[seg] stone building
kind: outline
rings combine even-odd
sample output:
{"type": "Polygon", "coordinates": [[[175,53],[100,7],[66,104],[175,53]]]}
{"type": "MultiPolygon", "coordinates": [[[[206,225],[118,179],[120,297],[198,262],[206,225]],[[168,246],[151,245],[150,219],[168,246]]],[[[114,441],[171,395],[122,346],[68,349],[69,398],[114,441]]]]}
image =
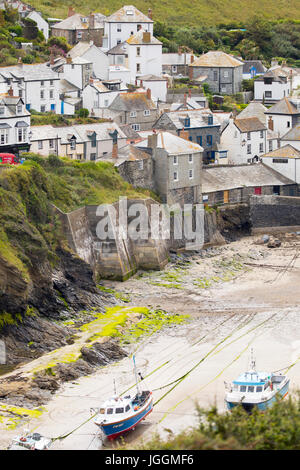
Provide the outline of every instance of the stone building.
{"type": "Polygon", "coordinates": [[[104,32],[104,16],[98,13],[91,13],[88,17],[77,13],[71,8],[69,8],[68,17],[62,21],[53,25],[51,28],[51,32],[52,36],[61,37],[65,37],[70,45],[74,45],[81,41],[87,42],[92,41],[96,46],[101,47],[102,45],[102,39],[104,32]]]}
{"type": "Polygon", "coordinates": [[[179,136],[182,130],[186,131],[190,141],[199,144],[203,149],[203,162],[206,163],[214,162],[217,157],[218,145],[220,142],[220,123],[210,110],[211,109],[205,108],[200,109],[173,111],[162,114],[158,119],[154,125],[154,129],[167,130],[179,136]]]}
{"type": "Polygon", "coordinates": [[[122,125],[129,124],[133,130],[138,131],[151,130],[158,116],[158,110],[151,98],[151,91],[147,89],[147,92],[135,92],[121,93],[113,100],[108,109],[114,113],[114,120],[117,124],[122,125]]]}
{"type": "Polygon", "coordinates": [[[196,80],[201,78],[202,82],[207,83],[213,93],[226,94],[228,95],[240,92],[242,88],[243,63],[235,58],[221,51],[210,51],[197,58],[194,62],[189,65],[189,76],[191,80],[196,80]]]}
{"type": "Polygon", "coordinates": [[[153,160],[154,169],[153,173],[154,187],[155,191],[159,194],[163,203],[172,204],[178,203],[182,205],[189,203],[194,204],[198,203],[201,198],[201,186],[202,156],[203,148],[199,145],[190,141],[177,136],[169,132],[160,132],[149,135],[147,140],[142,141],[135,146],[150,154],[153,160]]]}

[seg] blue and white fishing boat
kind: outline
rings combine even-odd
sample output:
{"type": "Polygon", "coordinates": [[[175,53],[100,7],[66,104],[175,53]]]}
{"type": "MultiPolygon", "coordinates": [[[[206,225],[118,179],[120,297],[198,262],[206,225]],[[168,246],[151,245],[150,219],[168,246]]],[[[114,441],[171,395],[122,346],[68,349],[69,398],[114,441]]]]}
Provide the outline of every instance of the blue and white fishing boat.
{"type": "Polygon", "coordinates": [[[263,411],[272,406],[276,401],[284,398],[288,393],[289,385],[290,381],[288,377],[284,375],[271,372],[262,372],[256,371],[255,362],[251,351],[251,356],[250,369],[242,374],[230,384],[225,384],[227,391],[225,398],[225,402],[229,410],[240,404],[248,413],[255,407],[263,411]]]}
{"type": "Polygon", "coordinates": [[[136,370],[135,359],[133,356],[137,392],[134,396],[128,395],[123,398],[115,395],[104,402],[99,410],[99,412],[94,421],[96,425],[100,427],[106,437],[111,440],[130,430],[134,430],[138,423],[145,419],[148,414],[153,410],[153,405],[152,392],[148,390],[141,391],[139,387],[136,370]]]}

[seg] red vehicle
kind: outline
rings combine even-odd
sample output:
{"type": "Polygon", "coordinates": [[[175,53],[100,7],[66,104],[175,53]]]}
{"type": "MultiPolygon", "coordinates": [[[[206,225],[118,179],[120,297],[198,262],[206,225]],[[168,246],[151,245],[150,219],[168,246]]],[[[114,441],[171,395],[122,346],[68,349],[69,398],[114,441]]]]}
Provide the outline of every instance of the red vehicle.
{"type": "Polygon", "coordinates": [[[6,153],[0,153],[0,164],[7,164],[18,165],[19,163],[18,159],[14,154],[6,153]]]}

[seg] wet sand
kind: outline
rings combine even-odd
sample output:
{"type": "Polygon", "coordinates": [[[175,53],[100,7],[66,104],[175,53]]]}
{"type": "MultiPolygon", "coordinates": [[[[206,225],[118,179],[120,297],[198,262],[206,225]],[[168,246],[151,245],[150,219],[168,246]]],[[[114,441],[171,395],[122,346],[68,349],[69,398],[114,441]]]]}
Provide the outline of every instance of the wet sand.
{"type": "MultiPolygon", "coordinates": [[[[131,295],[131,304],[158,307],[169,311],[192,315],[189,322],[165,329],[139,343],[136,353],[137,367],[145,378],[144,385],[153,391],[154,402],[158,402],[147,419],[124,439],[131,445],[146,440],[156,431],[165,436],[170,431],[177,432],[198,422],[194,403],[206,408],[215,403],[224,412],[224,381],[231,381],[248,367],[250,347],[254,349],[258,369],[272,371],[284,368],[295,362],[288,374],[291,380],[290,392],[300,387],[300,324],[299,291],[300,266],[297,243],[293,240],[284,242],[281,248],[272,249],[252,244],[257,238],[250,237],[224,247],[219,255],[203,259],[194,259],[182,276],[181,289],[170,289],[148,283],[150,279],[156,279],[155,274],[147,277],[131,279],[124,283],[107,283],[131,295]],[[242,259],[250,271],[242,269],[235,273],[235,279],[215,283],[204,289],[195,288],[194,280],[198,277],[211,275],[220,261],[242,253],[249,253],[249,249],[255,252],[242,259]],[[193,368],[190,373],[170,391],[171,386],[159,389],[182,376],[193,368]]],[[[133,364],[129,357],[117,363],[103,368],[93,375],[81,378],[72,383],[66,383],[46,406],[47,411],[39,418],[31,421],[28,427],[50,437],[57,437],[67,434],[89,418],[91,407],[97,407],[112,394],[114,378],[119,394],[134,385],[133,364]]],[[[90,420],[65,439],[54,441],[54,449],[102,449],[103,445],[96,425],[90,420]]],[[[16,434],[17,430],[4,430],[0,425],[0,448],[5,447],[16,434]]],[[[104,442],[105,448],[110,448],[114,445],[104,442]]]]}

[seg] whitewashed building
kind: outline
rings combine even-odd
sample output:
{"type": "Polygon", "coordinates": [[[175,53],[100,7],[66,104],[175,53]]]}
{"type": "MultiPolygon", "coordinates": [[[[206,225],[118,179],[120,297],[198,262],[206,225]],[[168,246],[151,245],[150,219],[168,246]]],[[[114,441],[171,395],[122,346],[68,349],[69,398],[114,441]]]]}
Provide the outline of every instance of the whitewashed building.
{"type": "Polygon", "coordinates": [[[299,108],[293,103],[291,98],[285,97],[265,111],[265,114],[267,118],[268,127],[278,133],[279,138],[280,137],[286,134],[289,130],[297,125],[300,121],[300,106],[299,108]]]}
{"type": "MultiPolygon", "coordinates": [[[[145,15],[132,5],[128,5],[122,7],[116,12],[106,18],[105,25],[102,48],[106,51],[127,40],[131,36],[136,34],[141,29],[148,31],[153,35],[153,20],[145,15]]],[[[148,14],[151,16],[151,10],[148,10],[148,14]]]]}
{"type": "Polygon", "coordinates": [[[89,109],[90,115],[98,117],[104,117],[103,110],[104,108],[108,108],[117,95],[122,91],[126,91],[128,89],[123,86],[121,80],[106,81],[102,81],[95,79],[90,79],[89,83],[84,89],[82,93],[82,100],[83,108],[89,109]]]}
{"type": "Polygon", "coordinates": [[[276,67],[269,70],[263,75],[254,80],[254,101],[261,101],[267,104],[272,104],[277,102],[291,94],[292,86],[292,80],[284,70],[280,67],[276,67]]]}
{"type": "Polygon", "coordinates": [[[13,91],[10,87],[9,93],[0,95],[0,153],[12,153],[18,156],[24,152],[28,152],[30,145],[30,114],[26,109],[23,99],[18,96],[13,96],[13,91]]]}
{"type": "Polygon", "coordinates": [[[37,11],[33,10],[25,17],[28,18],[36,22],[38,30],[42,32],[44,36],[46,41],[48,41],[49,37],[49,25],[47,21],[43,18],[41,13],[37,11]]]}
{"type": "Polygon", "coordinates": [[[230,118],[228,123],[222,131],[220,143],[222,148],[226,148],[228,152],[228,164],[240,164],[247,163],[260,159],[258,158],[266,152],[266,145],[267,129],[265,125],[257,118],[234,119],[230,118]]]}
{"type": "Polygon", "coordinates": [[[75,57],[77,58],[72,59],[68,55],[66,62],[63,67],[63,73],[60,74],[60,76],[76,86],[81,90],[88,84],[93,72],[93,67],[92,62],[80,57],[75,57]]]}
{"type": "Polygon", "coordinates": [[[4,67],[0,67],[0,75],[1,89],[6,88],[6,92],[12,86],[14,96],[18,96],[22,98],[28,111],[32,109],[42,112],[48,112],[60,113],[59,83],[60,79],[59,75],[45,64],[23,64],[21,63],[16,66],[4,67]]]}
{"type": "Polygon", "coordinates": [[[300,184],[300,150],[296,148],[289,144],[286,144],[281,147],[273,151],[269,152],[261,156],[261,159],[264,164],[270,167],[278,172],[284,176],[294,181],[298,184],[300,184]]]}
{"type": "Polygon", "coordinates": [[[280,141],[282,146],[289,144],[295,148],[295,149],[300,150],[300,125],[296,125],[295,127],[289,130],[286,134],[281,137],[280,141]]]}
{"type": "Polygon", "coordinates": [[[94,45],[93,41],[87,42],[83,42],[81,41],[72,48],[68,53],[73,62],[76,59],[83,59],[92,64],[92,68],[95,76],[99,79],[104,80],[109,78],[109,74],[108,70],[109,66],[109,59],[107,55],[98,47],[94,45]]]}
{"type": "Polygon", "coordinates": [[[162,72],[162,43],[149,32],[145,31],[142,28],[139,32],[132,36],[127,40],[128,62],[128,68],[130,69],[131,77],[131,83],[135,83],[136,79],[144,75],[150,75],[161,76],[162,72]]]}
{"type": "Polygon", "coordinates": [[[151,90],[151,96],[157,100],[164,102],[168,101],[167,100],[168,80],[164,78],[151,74],[147,75],[142,75],[137,78],[137,85],[142,88],[151,90]]]}

